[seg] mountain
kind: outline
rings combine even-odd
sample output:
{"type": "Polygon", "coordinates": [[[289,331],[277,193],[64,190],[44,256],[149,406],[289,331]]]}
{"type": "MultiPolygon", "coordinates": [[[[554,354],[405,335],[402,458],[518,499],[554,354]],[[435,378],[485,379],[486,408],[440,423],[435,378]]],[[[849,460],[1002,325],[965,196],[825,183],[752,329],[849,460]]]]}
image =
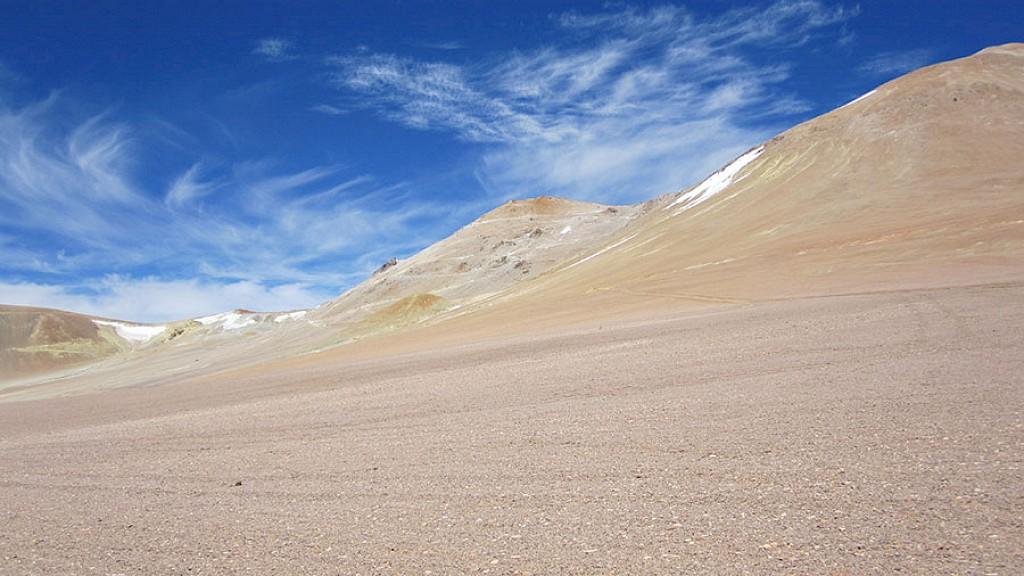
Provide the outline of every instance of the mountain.
{"type": "Polygon", "coordinates": [[[104,358],[117,352],[123,347],[112,330],[94,322],[90,317],[58,310],[0,305],[0,366],[7,377],[20,376],[74,366],[104,358]]]}
{"type": "Polygon", "coordinates": [[[362,283],[314,312],[313,317],[337,325],[352,324],[376,311],[407,299],[421,300],[431,298],[433,309],[442,310],[468,305],[522,282],[535,278],[566,260],[584,253],[594,244],[616,233],[631,222],[640,212],[637,206],[612,206],[548,197],[539,198],[511,201],[485,214],[473,222],[407,260],[391,262],[362,283]]]}
{"type": "Polygon", "coordinates": [[[746,151],[695,186],[633,206],[611,207],[547,198],[507,203],[410,259],[390,261],[350,292],[311,311],[233,311],[156,326],[36,309],[0,309],[0,359],[23,375],[0,384],[0,505],[5,512],[0,549],[12,573],[607,574],[1012,574],[1022,572],[1020,466],[1024,435],[1024,45],[1008,45],[914,72],[746,151]]]}
{"type": "Polygon", "coordinates": [[[826,295],[1016,281],[1024,275],[1024,73],[1024,45],[1012,44],[984,50],[973,56],[924,68],[881,86],[849,104],[797,126],[748,151],[696,186],[633,206],[610,206],[546,197],[508,202],[409,259],[389,262],[364,282],[315,310],[276,314],[242,311],[172,324],[169,331],[139,346],[115,339],[79,316],[67,314],[61,336],[30,340],[26,321],[1,344],[8,376],[103,358],[113,358],[75,381],[82,388],[179,379],[297,357],[303,365],[326,359],[395,353],[515,334],[532,334],[618,319],[655,316],[675,311],[826,295]],[[54,349],[41,352],[32,346],[85,346],[96,351],[78,355],[54,349]]]}
{"type": "Polygon", "coordinates": [[[590,253],[564,262],[535,280],[505,294],[462,326],[448,325],[445,331],[485,333],[488,325],[527,330],[541,319],[567,323],[663,310],[831,294],[986,283],[1020,280],[1024,271],[1024,149],[1024,44],[1014,44],[988,49],[967,58],[923,68],[884,85],[849,104],[796,127],[751,150],[693,188],[651,200],[628,225],[592,246],[590,253]]]}

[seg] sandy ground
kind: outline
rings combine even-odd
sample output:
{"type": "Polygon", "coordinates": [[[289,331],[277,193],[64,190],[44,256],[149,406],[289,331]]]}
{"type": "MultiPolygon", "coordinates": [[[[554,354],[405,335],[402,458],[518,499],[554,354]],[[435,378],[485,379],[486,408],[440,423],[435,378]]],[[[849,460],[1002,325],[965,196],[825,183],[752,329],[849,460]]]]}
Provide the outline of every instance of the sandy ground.
{"type": "Polygon", "coordinates": [[[616,326],[376,360],[311,366],[211,385],[198,381],[0,405],[0,574],[889,574],[1018,574],[1024,571],[1024,417],[1024,284],[1003,284],[730,306],[616,326]]]}

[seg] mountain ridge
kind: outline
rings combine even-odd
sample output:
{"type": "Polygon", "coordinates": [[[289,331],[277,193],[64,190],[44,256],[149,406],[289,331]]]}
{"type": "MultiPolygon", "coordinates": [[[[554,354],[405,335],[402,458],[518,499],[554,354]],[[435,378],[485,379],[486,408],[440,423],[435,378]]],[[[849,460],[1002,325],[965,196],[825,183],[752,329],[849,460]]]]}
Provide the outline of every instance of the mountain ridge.
{"type": "Polygon", "coordinates": [[[462,340],[612,317],[825,294],[927,286],[1015,281],[1022,276],[1019,256],[1024,254],[1024,172],[1017,162],[1024,154],[1024,43],[991,47],[967,57],[923,68],[889,82],[836,109],[802,123],[751,149],[694,186],[629,206],[611,206],[544,196],[506,202],[410,258],[398,260],[295,322],[277,322],[273,312],[225,337],[197,330],[174,344],[204,358],[203,343],[231,348],[223,369],[245,368],[255,350],[273,350],[265,359],[277,361],[298,353],[307,361],[323,353],[346,355],[343,345],[369,341],[395,351],[422,342],[462,340]]]}

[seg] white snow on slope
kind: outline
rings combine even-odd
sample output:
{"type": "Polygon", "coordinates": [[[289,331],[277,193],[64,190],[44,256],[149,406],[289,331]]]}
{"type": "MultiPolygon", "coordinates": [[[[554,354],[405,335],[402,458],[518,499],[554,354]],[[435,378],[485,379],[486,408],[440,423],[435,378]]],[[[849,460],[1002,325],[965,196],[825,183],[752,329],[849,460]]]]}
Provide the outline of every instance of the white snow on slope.
{"type": "Polygon", "coordinates": [[[852,105],[872,95],[877,91],[873,89],[870,91],[839,107],[844,108],[848,106],[852,105]]]}
{"type": "Polygon", "coordinates": [[[210,325],[224,320],[229,313],[222,313],[213,315],[194,319],[202,325],[210,325]]]}
{"type": "Polygon", "coordinates": [[[291,320],[297,320],[302,318],[306,315],[308,311],[303,310],[277,315],[274,319],[274,323],[279,323],[291,320]]]}
{"type": "Polygon", "coordinates": [[[633,234],[615,243],[568,266],[564,269],[566,270],[570,269],[602,254],[617,247],[634,238],[638,234],[633,234]]]}
{"type": "Polygon", "coordinates": [[[227,312],[195,319],[202,325],[209,326],[219,324],[224,331],[228,331],[242,328],[256,323],[255,319],[236,312],[227,312]]]}
{"type": "Polygon", "coordinates": [[[114,327],[115,332],[122,338],[134,342],[145,342],[160,334],[165,331],[166,326],[162,325],[134,325],[110,321],[93,320],[94,324],[114,327]]]}
{"type": "Polygon", "coordinates": [[[710,176],[690,191],[682,195],[665,208],[667,209],[686,202],[686,209],[695,206],[707,200],[730,185],[737,174],[746,166],[758,157],[763,151],[765,147],[761,146],[744,154],[725,167],[710,176]]]}

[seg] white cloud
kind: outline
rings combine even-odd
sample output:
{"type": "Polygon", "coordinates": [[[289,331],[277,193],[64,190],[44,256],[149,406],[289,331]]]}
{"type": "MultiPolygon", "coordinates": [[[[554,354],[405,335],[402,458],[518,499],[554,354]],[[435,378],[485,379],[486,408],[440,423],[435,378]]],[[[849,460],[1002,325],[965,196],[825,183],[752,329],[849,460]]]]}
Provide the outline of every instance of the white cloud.
{"type": "MultiPolygon", "coordinates": [[[[406,183],[384,182],[340,165],[289,166],[261,159],[227,162],[200,156],[158,189],[146,189],[138,179],[139,133],[109,112],[75,123],[58,110],[59,96],[19,109],[0,108],[0,228],[14,234],[0,238],[0,266],[9,276],[0,287],[0,301],[66,308],[132,320],[161,321],[236,308],[277,309],[308,306],[331,297],[391,256],[405,256],[504,198],[553,194],[613,202],[639,200],[693,183],[769,134],[773,115],[796,112],[806,104],[779,87],[789,74],[786,45],[800,46],[826,27],[851,15],[810,0],[784,0],[759,9],[740,9],[704,20],[677,6],[565,15],[552,19],[561,39],[538,50],[501,53],[473,62],[431,62],[361,50],[327,59],[342,101],[311,108],[328,115],[370,109],[390,120],[416,129],[441,131],[478,145],[476,175],[488,194],[475,205],[417,201],[406,183]],[[15,282],[16,273],[62,275],[70,285],[15,282]],[[50,240],[35,244],[11,238],[41,237],[50,240]],[[109,271],[131,271],[131,275],[108,276],[109,271]]],[[[254,53],[273,62],[296,58],[290,40],[267,37],[256,44],[254,53]]],[[[177,134],[176,140],[189,143],[189,134],[177,134]]]]}
{"type": "MultiPolygon", "coordinates": [[[[368,174],[350,174],[343,166],[333,165],[286,171],[268,160],[215,165],[198,161],[179,174],[165,190],[146,190],[135,179],[137,146],[130,127],[103,114],[63,130],[58,128],[69,123],[57,109],[57,97],[18,110],[0,110],[0,264],[0,269],[9,279],[34,274],[58,275],[74,284],[115,271],[133,271],[137,277],[156,272],[161,278],[206,277],[213,292],[231,295],[218,286],[297,286],[323,297],[340,292],[391,256],[402,255],[436,239],[436,225],[445,228],[454,211],[443,205],[417,202],[404,192],[402,183],[381,183],[368,174]]],[[[83,300],[70,291],[53,301],[35,299],[32,303],[52,306],[88,304],[92,310],[122,311],[116,315],[132,319],[139,306],[116,307],[111,299],[83,300]]],[[[292,304],[255,300],[253,307],[287,308],[292,304]]],[[[191,284],[165,281],[157,286],[187,289],[191,284]]],[[[280,289],[265,289],[268,296],[289,296],[280,289]]],[[[111,295],[129,297],[125,284],[111,295]]],[[[40,288],[38,295],[56,297],[53,292],[40,288]]],[[[247,305],[238,301],[227,307],[247,305]]]]}
{"type": "Polygon", "coordinates": [[[878,54],[865,62],[859,67],[860,71],[873,76],[897,76],[926,65],[931,61],[931,54],[929,50],[920,49],[902,52],[886,52],[878,54]]]}
{"type": "Polygon", "coordinates": [[[165,196],[165,203],[172,208],[179,209],[196,200],[212,192],[218,187],[218,183],[210,181],[201,181],[201,165],[197,162],[175,179],[169,188],[165,196]]]}
{"type": "Polygon", "coordinates": [[[462,42],[456,41],[441,41],[437,42],[416,42],[410,43],[410,45],[421,48],[445,51],[463,50],[466,46],[462,42]]]}
{"type": "Polygon", "coordinates": [[[259,55],[272,62],[281,62],[297,58],[293,52],[293,43],[289,40],[277,37],[269,37],[258,40],[253,50],[253,54],[259,55]]]}
{"type": "Polygon", "coordinates": [[[90,191],[95,197],[123,202],[134,202],[139,199],[132,190],[132,186],[123,175],[133,159],[129,151],[130,143],[127,126],[105,121],[105,115],[99,115],[91,118],[74,129],[67,140],[67,161],[72,167],[77,168],[77,178],[85,178],[84,188],[90,191]]]}
{"type": "Polygon", "coordinates": [[[372,95],[380,111],[389,118],[412,127],[424,129],[440,128],[453,130],[466,140],[484,142],[512,139],[524,131],[535,131],[529,118],[515,112],[507,104],[473,88],[461,67],[443,63],[420,62],[385,54],[332,57],[328,62],[340,70],[334,77],[337,83],[355,91],[372,95]]]}
{"type": "Polygon", "coordinates": [[[267,285],[249,281],[219,282],[193,280],[167,280],[110,276],[89,285],[75,288],[59,285],[31,283],[0,283],[0,302],[13,305],[48,307],[74,311],[85,314],[131,321],[156,323],[197,317],[239,308],[261,311],[273,311],[309,308],[327,300],[335,295],[321,289],[298,283],[267,285]]]}
{"type": "Polygon", "coordinates": [[[332,116],[338,116],[346,114],[347,111],[339,107],[328,104],[319,104],[309,108],[310,111],[317,112],[332,116]]]}
{"type": "Polygon", "coordinates": [[[58,271],[58,264],[50,261],[42,255],[34,251],[19,245],[15,238],[0,234],[0,269],[14,269],[45,273],[54,273],[58,271]]]}
{"type": "Polygon", "coordinates": [[[609,137],[567,145],[563,143],[541,144],[530,147],[505,147],[485,155],[479,177],[484,185],[498,195],[509,198],[531,196],[555,190],[562,195],[612,203],[626,199],[645,199],[664,192],[675,190],[694,175],[708,174],[749,147],[750,143],[763,140],[769,133],[741,129],[720,120],[709,119],[673,125],[629,127],[615,122],[592,128],[597,133],[608,133],[609,137]]]}
{"type": "Polygon", "coordinates": [[[823,28],[849,18],[855,11],[831,8],[815,0],[781,0],[766,7],[735,9],[705,20],[680,7],[633,8],[589,14],[567,13],[553,19],[563,30],[563,42],[533,51],[501,54],[489,60],[462,65],[414,60],[387,54],[359,53],[328,58],[337,86],[354,97],[351,106],[369,106],[385,118],[416,129],[446,131],[465,141],[485,143],[479,178],[498,199],[524,195],[555,194],[601,200],[637,201],[653,194],[673,191],[706,174],[692,170],[712,170],[706,159],[721,160],[752,145],[768,134],[764,121],[778,115],[805,111],[808,105],[778,87],[789,77],[789,66],[778,56],[808,41],[823,28]],[[745,128],[756,118],[762,128],[745,128]]]}
{"type": "Polygon", "coordinates": [[[128,212],[136,213],[138,217],[145,218],[152,203],[134,190],[129,174],[133,161],[128,128],[101,115],[87,119],[57,141],[48,136],[48,121],[58,96],[54,95],[45,100],[18,110],[0,110],[0,225],[12,228],[31,228],[52,229],[62,236],[79,240],[87,246],[108,246],[115,242],[118,228],[114,223],[128,212]]]}

